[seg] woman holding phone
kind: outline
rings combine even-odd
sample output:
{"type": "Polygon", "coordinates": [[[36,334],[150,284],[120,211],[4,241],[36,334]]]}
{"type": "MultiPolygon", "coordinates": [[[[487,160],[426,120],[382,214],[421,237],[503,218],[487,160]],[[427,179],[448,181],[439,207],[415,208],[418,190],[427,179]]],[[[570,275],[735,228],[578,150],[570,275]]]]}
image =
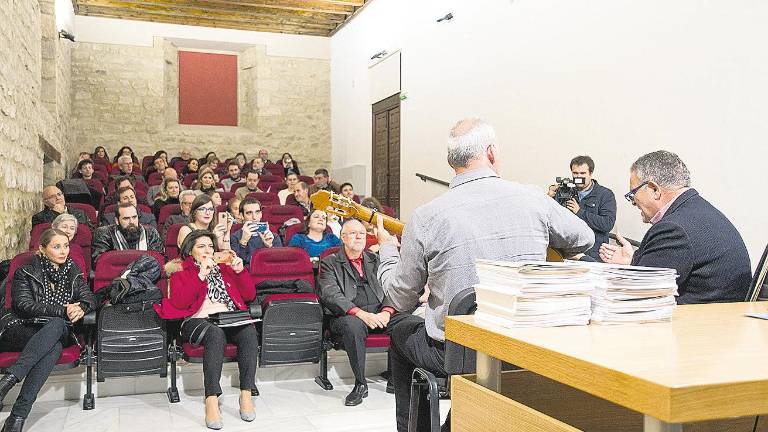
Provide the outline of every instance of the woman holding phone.
{"type": "Polygon", "coordinates": [[[205,423],[208,428],[217,430],[224,427],[218,403],[222,390],[219,384],[224,356],[226,342],[236,343],[240,385],[239,412],[242,420],[250,422],[256,418],[250,390],[255,387],[256,362],[258,343],[258,332],[252,323],[223,328],[212,323],[208,318],[212,314],[248,309],[246,303],[254,300],[256,293],[248,273],[244,268],[243,261],[232,253],[217,253],[217,236],[207,230],[196,230],[188,234],[180,248],[180,260],[173,260],[164,267],[170,279],[168,300],[164,301],[161,315],[166,318],[185,318],[181,327],[181,337],[186,342],[205,347],[203,366],[205,397],[205,423]]]}
{"type": "Polygon", "coordinates": [[[177,242],[179,249],[187,236],[192,232],[198,230],[207,230],[212,232],[215,236],[217,240],[217,248],[220,250],[230,250],[230,233],[232,224],[231,220],[226,212],[216,214],[216,208],[208,195],[203,194],[196,197],[191,206],[190,215],[190,224],[182,226],[178,233],[177,242]]]}
{"type": "Polygon", "coordinates": [[[69,256],[69,238],[63,231],[48,229],[41,234],[39,248],[31,263],[16,270],[12,282],[12,308],[10,314],[3,314],[0,324],[0,351],[22,352],[15,363],[6,369],[4,374],[0,374],[0,402],[15,385],[23,380],[20,392],[3,427],[3,431],[21,432],[37,395],[53,369],[64,347],[74,344],[71,326],[78,323],[95,306],[92,293],[86,283],[81,270],[69,256]],[[30,321],[34,319],[35,323],[21,322],[17,319],[30,321]]]}

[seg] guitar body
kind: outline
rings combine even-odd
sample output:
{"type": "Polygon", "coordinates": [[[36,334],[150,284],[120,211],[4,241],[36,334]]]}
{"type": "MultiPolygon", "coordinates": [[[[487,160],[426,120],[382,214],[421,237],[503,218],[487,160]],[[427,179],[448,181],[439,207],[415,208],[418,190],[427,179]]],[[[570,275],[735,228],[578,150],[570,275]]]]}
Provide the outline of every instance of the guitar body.
{"type": "MultiPolygon", "coordinates": [[[[377,224],[378,218],[383,218],[383,224],[385,229],[389,232],[396,235],[401,236],[404,229],[405,225],[402,221],[361,205],[348,198],[332,192],[324,190],[320,190],[312,195],[310,199],[314,208],[323,210],[329,213],[335,214],[344,218],[353,218],[365,222],[377,224]]],[[[564,261],[562,254],[558,251],[548,246],[546,254],[546,260],[550,262],[560,262],[564,261]]]]}

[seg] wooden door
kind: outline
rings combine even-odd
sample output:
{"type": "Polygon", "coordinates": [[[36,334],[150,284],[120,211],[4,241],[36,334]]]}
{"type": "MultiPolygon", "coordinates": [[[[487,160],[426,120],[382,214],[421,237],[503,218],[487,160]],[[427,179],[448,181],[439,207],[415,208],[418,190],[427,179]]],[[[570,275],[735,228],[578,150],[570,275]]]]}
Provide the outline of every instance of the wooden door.
{"type": "Polygon", "coordinates": [[[372,179],[373,195],[383,204],[393,208],[398,215],[400,202],[400,99],[398,93],[373,105],[372,114],[373,128],[372,147],[372,179]]]}

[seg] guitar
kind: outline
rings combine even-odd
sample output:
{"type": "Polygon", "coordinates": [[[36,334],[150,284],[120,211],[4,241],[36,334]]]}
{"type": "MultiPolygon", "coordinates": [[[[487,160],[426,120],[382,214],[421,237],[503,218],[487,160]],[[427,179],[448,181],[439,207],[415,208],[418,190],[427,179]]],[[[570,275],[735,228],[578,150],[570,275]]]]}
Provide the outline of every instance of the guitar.
{"type": "MultiPolygon", "coordinates": [[[[383,219],[384,228],[389,232],[399,236],[402,235],[405,225],[402,221],[361,205],[348,198],[336,193],[324,190],[312,194],[310,198],[313,208],[337,215],[343,218],[353,218],[358,220],[376,225],[379,217],[383,219]]],[[[553,248],[547,247],[546,260],[552,262],[560,262],[564,260],[562,254],[553,248]]]]}

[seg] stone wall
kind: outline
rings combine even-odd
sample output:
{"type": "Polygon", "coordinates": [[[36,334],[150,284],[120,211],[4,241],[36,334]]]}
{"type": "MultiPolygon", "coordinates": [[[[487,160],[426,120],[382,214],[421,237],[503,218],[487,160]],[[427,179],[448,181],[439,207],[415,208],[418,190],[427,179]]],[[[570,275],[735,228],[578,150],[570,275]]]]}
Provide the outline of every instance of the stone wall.
{"type": "Polygon", "coordinates": [[[91,150],[99,145],[105,146],[111,157],[122,145],[130,145],[138,155],[150,154],[161,148],[175,155],[183,148],[190,148],[195,156],[202,157],[208,151],[214,151],[223,159],[241,151],[253,158],[260,147],[268,148],[272,160],[285,150],[291,152],[305,172],[330,165],[330,78],[329,61],[323,60],[268,56],[264,46],[257,46],[238,53],[238,101],[239,127],[178,125],[178,58],[176,45],[156,37],[153,47],[144,47],[87,43],[76,43],[72,60],[73,80],[73,105],[72,110],[75,139],[79,148],[91,150]]]}
{"type": "Polygon", "coordinates": [[[71,43],[56,36],[54,0],[8,0],[0,8],[0,80],[0,259],[6,259],[27,248],[31,225],[30,216],[42,208],[40,194],[45,179],[61,178],[77,157],[74,145],[70,139],[70,100],[71,78],[70,55],[71,43]],[[48,162],[44,173],[44,148],[48,149],[48,162]]]}

